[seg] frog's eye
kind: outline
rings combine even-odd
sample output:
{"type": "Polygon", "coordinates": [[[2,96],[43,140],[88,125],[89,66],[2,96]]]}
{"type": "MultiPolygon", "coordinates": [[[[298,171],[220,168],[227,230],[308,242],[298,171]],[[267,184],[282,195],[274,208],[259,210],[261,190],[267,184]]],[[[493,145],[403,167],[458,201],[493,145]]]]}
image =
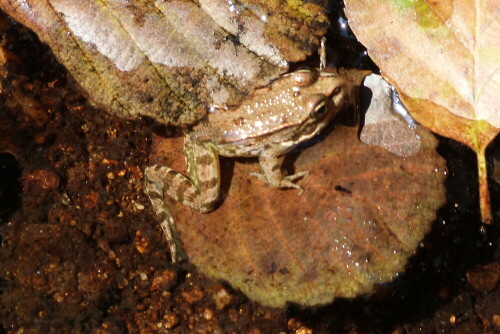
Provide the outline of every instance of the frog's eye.
{"type": "Polygon", "coordinates": [[[311,113],[311,117],[315,119],[319,119],[323,117],[326,114],[327,110],[327,104],[325,100],[323,100],[317,104],[311,113]]]}
{"type": "Polygon", "coordinates": [[[339,86],[337,86],[332,93],[332,95],[336,95],[340,93],[341,91],[341,87],[339,86]]]}

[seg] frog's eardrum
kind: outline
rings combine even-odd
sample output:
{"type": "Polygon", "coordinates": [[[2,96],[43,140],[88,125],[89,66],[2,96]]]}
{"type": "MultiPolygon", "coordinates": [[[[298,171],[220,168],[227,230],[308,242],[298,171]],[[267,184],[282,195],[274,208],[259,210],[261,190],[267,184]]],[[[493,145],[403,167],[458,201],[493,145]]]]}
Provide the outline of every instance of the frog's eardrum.
{"type": "Polygon", "coordinates": [[[288,70],[288,63],[303,60],[318,47],[318,38],[326,32],[328,21],[325,13],[327,1],[304,1],[300,4],[260,1],[253,3],[249,1],[205,0],[195,1],[177,0],[167,1],[140,0],[132,2],[123,0],[0,0],[0,8],[15,19],[33,30],[41,40],[49,45],[60,62],[66,66],[94,104],[125,118],[134,118],[140,115],[147,115],[163,123],[178,125],[190,124],[201,118],[210,106],[227,106],[236,105],[256,88],[265,85],[288,70]]]}

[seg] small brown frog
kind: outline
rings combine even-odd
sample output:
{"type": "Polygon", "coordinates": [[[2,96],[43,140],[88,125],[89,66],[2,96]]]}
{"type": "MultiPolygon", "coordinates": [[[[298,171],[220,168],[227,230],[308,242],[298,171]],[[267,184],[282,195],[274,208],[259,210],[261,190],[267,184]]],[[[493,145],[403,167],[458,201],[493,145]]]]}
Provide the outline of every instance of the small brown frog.
{"type": "Polygon", "coordinates": [[[219,155],[230,157],[259,157],[262,173],[253,175],[274,187],[303,189],[293,181],[308,175],[307,170],[283,177],[278,157],[288,152],[299,144],[310,139],[324,129],[343,107],[347,98],[346,81],[338,75],[325,70],[299,70],[283,76],[270,85],[257,90],[252,97],[243,102],[239,107],[231,110],[213,110],[205,121],[194,127],[185,137],[185,155],[188,168],[189,178],[165,166],[151,166],[145,170],[146,191],[160,220],[168,240],[173,261],[182,257],[176,244],[174,221],[163,199],[164,192],[177,201],[202,213],[211,211],[217,202],[220,190],[219,155]]]}

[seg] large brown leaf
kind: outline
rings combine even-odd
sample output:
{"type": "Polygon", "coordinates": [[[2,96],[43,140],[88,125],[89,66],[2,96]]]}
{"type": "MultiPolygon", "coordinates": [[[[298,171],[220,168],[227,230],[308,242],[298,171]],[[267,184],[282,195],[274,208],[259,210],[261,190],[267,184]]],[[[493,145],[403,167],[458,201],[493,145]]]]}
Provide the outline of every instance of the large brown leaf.
{"type": "MultiPolygon", "coordinates": [[[[282,307],[287,301],[307,305],[328,303],[336,297],[351,297],[370,292],[375,284],[391,280],[404,270],[407,259],[414,251],[435,217],[435,213],[445,200],[443,183],[446,169],[444,160],[435,152],[436,140],[427,130],[419,131],[421,138],[420,150],[412,156],[404,158],[390,153],[381,147],[362,144],[357,137],[357,129],[339,126],[324,140],[303,151],[294,164],[298,170],[308,170],[312,173],[299,182],[306,192],[299,196],[297,190],[281,190],[271,188],[248,174],[259,166],[236,164],[234,171],[229,160],[223,160],[221,173],[224,177],[222,205],[210,214],[200,214],[166,198],[173,211],[183,246],[190,260],[203,272],[213,277],[226,280],[261,304],[282,307]]],[[[174,158],[175,146],[168,140],[169,146],[155,148],[160,157],[165,158],[160,148],[170,152],[168,165],[180,170],[181,152],[174,158]]]]}
{"type": "Polygon", "coordinates": [[[256,1],[243,3],[220,0],[182,1],[138,0],[133,2],[124,0],[0,0],[0,8],[38,34],[41,40],[49,45],[60,62],[65,65],[82,87],[86,90],[91,101],[105,109],[123,117],[134,118],[140,114],[150,116],[160,122],[178,125],[188,124],[200,119],[211,106],[236,105],[258,86],[264,86],[288,69],[288,62],[302,60],[318,47],[318,36],[325,34],[328,23],[325,13],[326,1],[305,1],[300,4],[256,1]]]}
{"type": "Polygon", "coordinates": [[[379,0],[346,0],[346,11],[351,27],[359,39],[367,48],[370,55],[380,68],[384,76],[397,87],[403,101],[418,122],[437,133],[457,140],[471,147],[478,155],[481,203],[481,212],[484,221],[491,220],[487,179],[486,163],[484,153],[486,147],[500,131],[500,77],[499,73],[500,65],[500,2],[496,0],[430,1],[421,0],[407,1],[379,0]]]}

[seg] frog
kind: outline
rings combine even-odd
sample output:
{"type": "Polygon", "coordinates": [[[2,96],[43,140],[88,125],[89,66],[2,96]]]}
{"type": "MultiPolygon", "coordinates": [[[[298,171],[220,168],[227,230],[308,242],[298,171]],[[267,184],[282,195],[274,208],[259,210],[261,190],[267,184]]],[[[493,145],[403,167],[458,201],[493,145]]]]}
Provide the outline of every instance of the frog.
{"type": "Polygon", "coordinates": [[[346,80],[332,69],[321,67],[317,69],[300,69],[282,76],[267,86],[258,89],[237,107],[233,108],[213,107],[203,121],[186,131],[184,138],[184,151],[187,168],[187,176],[167,166],[153,165],[145,168],[145,191],[151,202],[169,246],[172,262],[178,262],[186,257],[179,242],[173,217],[164,200],[165,194],[177,201],[201,213],[208,213],[217,206],[220,195],[221,177],[219,163],[219,156],[230,157],[254,157],[259,159],[261,173],[252,173],[257,179],[275,188],[288,188],[297,189],[300,195],[304,190],[296,181],[308,175],[310,171],[302,171],[289,175],[283,175],[279,158],[292,150],[298,145],[311,139],[321,132],[341,110],[348,100],[346,80]]]}

